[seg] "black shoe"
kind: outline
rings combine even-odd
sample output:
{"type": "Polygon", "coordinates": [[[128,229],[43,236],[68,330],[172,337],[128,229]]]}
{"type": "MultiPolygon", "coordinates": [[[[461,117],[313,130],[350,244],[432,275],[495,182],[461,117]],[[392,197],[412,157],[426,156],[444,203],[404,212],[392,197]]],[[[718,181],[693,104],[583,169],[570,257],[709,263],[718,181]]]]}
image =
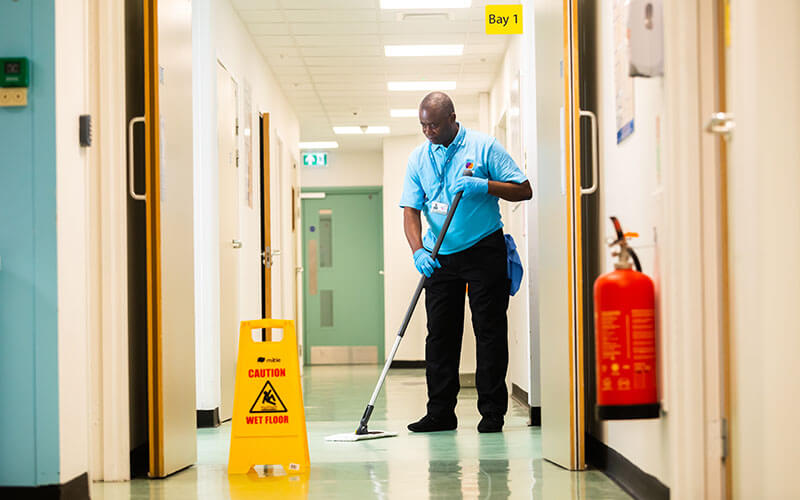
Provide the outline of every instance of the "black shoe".
{"type": "Polygon", "coordinates": [[[501,432],[504,424],[503,417],[484,416],[479,423],[477,428],[480,433],[490,433],[501,432]]]}
{"type": "Polygon", "coordinates": [[[426,415],[419,420],[419,421],[412,423],[407,426],[410,431],[415,432],[431,432],[455,430],[457,426],[457,419],[454,414],[451,418],[437,418],[426,415]]]}

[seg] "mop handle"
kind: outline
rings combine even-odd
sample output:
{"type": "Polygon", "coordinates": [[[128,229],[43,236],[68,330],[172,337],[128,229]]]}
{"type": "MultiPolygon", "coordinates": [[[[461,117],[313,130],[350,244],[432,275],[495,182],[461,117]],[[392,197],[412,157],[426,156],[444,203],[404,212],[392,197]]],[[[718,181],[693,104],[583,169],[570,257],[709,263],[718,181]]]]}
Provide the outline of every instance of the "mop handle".
{"type": "MultiPolygon", "coordinates": [[[[368,406],[368,412],[373,407],[397,350],[409,324],[419,298],[423,289],[426,277],[422,275],[419,281],[414,294],[405,315],[404,319],[393,346],[388,357],[378,382],[373,393],[368,406]]],[[[438,236],[431,255],[432,259],[436,259],[444,238],[449,227],[457,207],[463,195],[463,191],[459,191],[455,196],[438,236]]],[[[465,170],[463,176],[472,176],[473,174],[471,170],[465,170]]],[[[365,416],[369,419],[366,411],[365,416]]]]}

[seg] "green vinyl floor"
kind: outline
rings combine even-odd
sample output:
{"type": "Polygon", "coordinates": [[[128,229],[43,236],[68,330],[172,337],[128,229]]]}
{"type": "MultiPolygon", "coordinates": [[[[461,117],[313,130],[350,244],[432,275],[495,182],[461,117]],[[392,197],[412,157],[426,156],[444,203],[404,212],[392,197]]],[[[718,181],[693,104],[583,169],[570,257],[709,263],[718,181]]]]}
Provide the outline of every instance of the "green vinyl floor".
{"type": "Polygon", "coordinates": [[[457,411],[460,425],[456,431],[427,434],[410,434],[405,426],[424,414],[426,400],[424,371],[408,369],[391,370],[370,422],[370,429],[398,432],[398,437],[347,443],[330,443],[323,440],[327,435],[354,431],[380,370],[377,366],[306,366],[304,377],[304,394],[311,461],[310,474],[301,476],[273,475],[269,471],[229,477],[226,472],[231,423],[225,423],[217,429],[198,429],[198,461],[196,465],[162,480],[137,479],[124,483],[93,483],[92,498],[106,500],[131,499],[228,499],[235,500],[299,498],[328,499],[503,499],[507,498],[564,500],[571,499],[604,500],[631,498],[599,471],[570,472],[542,459],[540,429],[526,426],[527,416],[524,408],[511,401],[503,434],[479,434],[476,429],[479,420],[474,389],[461,389],[457,411]]]}

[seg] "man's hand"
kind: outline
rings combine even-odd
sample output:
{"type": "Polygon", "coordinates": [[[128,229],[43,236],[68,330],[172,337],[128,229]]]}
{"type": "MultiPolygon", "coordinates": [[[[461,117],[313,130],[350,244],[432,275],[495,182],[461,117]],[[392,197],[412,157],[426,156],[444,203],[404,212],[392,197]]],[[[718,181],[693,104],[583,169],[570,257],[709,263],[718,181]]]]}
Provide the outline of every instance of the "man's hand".
{"type": "Polygon", "coordinates": [[[438,260],[433,259],[428,251],[423,248],[419,248],[413,255],[414,263],[417,271],[429,278],[432,276],[435,268],[440,268],[441,266],[438,260]]]}
{"type": "Polygon", "coordinates": [[[480,178],[462,175],[458,177],[454,185],[454,191],[457,193],[463,190],[463,197],[468,198],[483,194],[487,194],[489,190],[489,180],[480,178]]]}

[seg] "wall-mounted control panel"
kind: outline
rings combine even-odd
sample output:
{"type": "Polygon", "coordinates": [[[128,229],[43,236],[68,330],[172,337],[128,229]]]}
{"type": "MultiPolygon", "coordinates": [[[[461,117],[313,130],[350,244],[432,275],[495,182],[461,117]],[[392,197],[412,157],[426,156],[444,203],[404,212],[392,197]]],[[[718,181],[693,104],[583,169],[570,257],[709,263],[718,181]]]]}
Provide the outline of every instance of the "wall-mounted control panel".
{"type": "Polygon", "coordinates": [[[30,79],[29,62],[27,58],[23,57],[16,57],[12,58],[0,58],[0,106],[27,106],[27,91],[30,79]]]}

